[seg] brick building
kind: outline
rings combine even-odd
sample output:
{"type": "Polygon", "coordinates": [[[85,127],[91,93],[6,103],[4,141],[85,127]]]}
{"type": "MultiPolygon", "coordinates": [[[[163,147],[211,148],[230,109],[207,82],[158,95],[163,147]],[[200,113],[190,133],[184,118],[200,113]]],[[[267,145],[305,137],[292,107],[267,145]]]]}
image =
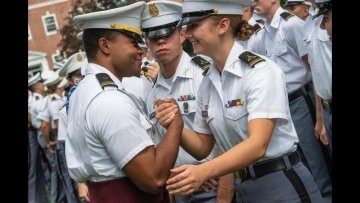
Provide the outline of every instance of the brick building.
{"type": "Polygon", "coordinates": [[[55,61],[60,60],[60,56],[59,51],[57,45],[61,38],[58,31],[64,24],[68,23],[64,20],[71,8],[72,0],[28,0],[28,74],[30,78],[34,73],[41,71],[52,69],[55,61]]]}

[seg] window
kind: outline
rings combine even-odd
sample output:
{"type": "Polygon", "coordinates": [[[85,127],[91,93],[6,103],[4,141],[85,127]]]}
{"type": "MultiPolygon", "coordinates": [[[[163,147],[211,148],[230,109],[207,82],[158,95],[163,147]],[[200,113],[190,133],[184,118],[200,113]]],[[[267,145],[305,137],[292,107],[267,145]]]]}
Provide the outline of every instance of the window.
{"type": "Polygon", "coordinates": [[[52,35],[57,33],[58,27],[58,26],[55,14],[49,14],[47,11],[46,15],[42,16],[42,19],[46,35],[52,35]]]}
{"type": "Polygon", "coordinates": [[[60,55],[60,54],[57,50],[57,53],[53,54],[52,57],[54,63],[58,62],[62,62],[64,59],[62,55],[60,55]]]}
{"type": "Polygon", "coordinates": [[[28,40],[31,40],[32,38],[32,37],[29,25],[28,26],[28,40]]]}

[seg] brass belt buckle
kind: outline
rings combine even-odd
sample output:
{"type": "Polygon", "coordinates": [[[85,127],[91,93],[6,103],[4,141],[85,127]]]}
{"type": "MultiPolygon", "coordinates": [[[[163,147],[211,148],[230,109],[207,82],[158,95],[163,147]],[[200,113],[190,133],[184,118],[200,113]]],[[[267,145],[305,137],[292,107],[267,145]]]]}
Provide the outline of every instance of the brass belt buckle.
{"type": "Polygon", "coordinates": [[[330,105],[328,101],[323,100],[322,102],[325,109],[330,109],[330,105]]]}
{"type": "Polygon", "coordinates": [[[242,168],[234,172],[235,177],[240,178],[238,179],[242,179],[246,178],[247,174],[247,172],[246,168],[242,168]]]}

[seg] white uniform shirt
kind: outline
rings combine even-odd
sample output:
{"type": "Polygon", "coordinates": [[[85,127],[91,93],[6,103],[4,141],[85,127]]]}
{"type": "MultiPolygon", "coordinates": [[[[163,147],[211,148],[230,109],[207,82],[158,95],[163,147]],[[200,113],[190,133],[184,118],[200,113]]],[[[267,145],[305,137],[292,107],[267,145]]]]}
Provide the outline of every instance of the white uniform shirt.
{"type": "Polygon", "coordinates": [[[304,41],[309,51],[309,63],[311,67],[311,71],[316,93],[322,98],[326,100],[332,100],[332,43],[329,38],[327,31],[320,28],[320,25],[322,21],[323,15],[320,16],[314,19],[309,15],[308,19],[307,19],[305,28],[306,32],[304,39],[304,41]]]}
{"type": "MultiPolygon", "coordinates": [[[[151,125],[140,111],[139,108],[129,96],[124,93],[119,91],[123,86],[119,79],[106,69],[93,63],[88,63],[86,70],[86,75],[72,95],[70,99],[68,115],[68,138],[65,149],[67,151],[68,144],[74,157],[67,162],[70,175],[74,180],[81,182],[88,180],[95,181],[101,181],[127,176],[121,169],[133,158],[140,152],[149,146],[154,145],[151,134],[152,130],[151,125]],[[103,90],[95,76],[98,73],[107,73],[119,88],[107,87],[103,90]]],[[[70,152],[66,152],[67,157],[70,152]]]]}
{"type": "Polygon", "coordinates": [[[291,92],[299,88],[307,83],[311,80],[311,75],[310,71],[306,67],[301,57],[308,53],[307,49],[303,42],[304,32],[304,28],[305,22],[296,16],[292,16],[287,20],[283,19],[280,14],[286,11],[279,6],[270,24],[266,22],[264,27],[265,31],[263,35],[264,36],[265,54],[268,57],[277,64],[278,64],[285,74],[287,90],[291,92]]]}
{"type": "Polygon", "coordinates": [[[33,95],[33,100],[30,108],[31,108],[30,110],[32,125],[34,128],[38,129],[40,128],[41,122],[37,117],[39,113],[44,107],[45,103],[46,105],[46,100],[44,100],[44,98],[41,94],[34,92],[33,95]]]}
{"type": "Polygon", "coordinates": [[[141,75],[140,77],[132,76],[134,77],[123,77],[122,80],[122,84],[126,91],[130,92],[131,93],[136,96],[136,97],[139,101],[142,109],[145,110],[147,96],[151,90],[153,85],[152,84],[151,82],[147,80],[144,76],[141,75]]]}
{"type": "Polygon", "coordinates": [[[279,157],[285,153],[295,151],[298,138],[291,118],[290,113],[284,75],[280,68],[266,57],[261,56],[267,62],[260,62],[253,68],[238,58],[241,53],[245,51],[240,44],[234,43],[226,62],[221,76],[213,63],[199,88],[199,96],[194,125],[193,127],[195,131],[205,134],[213,134],[219,146],[224,152],[248,138],[248,122],[253,119],[260,118],[276,118],[276,123],[264,159],[279,157]],[[224,107],[228,102],[237,99],[246,102],[242,105],[228,107],[224,107]],[[204,113],[206,108],[208,116],[204,113]]]}
{"type": "MultiPolygon", "coordinates": [[[[65,103],[65,100],[64,102],[63,97],[56,94],[55,95],[54,93],[53,98],[49,104],[49,110],[51,121],[51,122],[55,124],[55,121],[59,119],[59,115],[60,109],[65,103]]],[[[55,128],[57,128],[56,125],[55,126],[55,128]]]]}
{"type": "Polygon", "coordinates": [[[55,123],[52,123],[52,119],[51,118],[49,109],[49,105],[52,99],[53,95],[52,93],[51,95],[47,95],[47,96],[43,98],[43,102],[42,107],[38,114],[36,118],[40,120],[40,124],[41,122],[41,120],[51,123],[52,130],[56,128],[55,123]]]}
{"type": "MultiPolygon", "coordinates": [[[[155,138],[156,144],[160,143],[166,132],[166,129],[161,126],[152,115],[154,111],[154,103],[156,99],[174,98],[177,102],[180,108],[181,113],[184,120],[184,127],[189,129],[193,129],[192,127],[195,116],[196,109],[197,103],[196,103],[198,92],[198,88],[201,82],[203,77],[202,73],[203,69],[191,61],[191,57],[187,53],[183,51],[183,52],[175,73],[172,79],[170,87],[161,73],[158,74],[157,81],[150,93],[148,97],[147,103],[147,107],[148,115],[151,121],[154,126],[156,134],[155,138]],[[186,97],[185,96],[189,95],[190,100],[186,99],[181,99],[186,97]],[[184,106],[186,102],[188,106],[187,109],[184,106]]],[[[175,166],[179,166],[185,164],[194,164],[201,163],[214,157],[216,152],[215,153],[215,149],[206,159],[199,161],[186,152],[183,148],[180,147],[177,160],[176,161],[175,166]]]]}
{"type": "Polygon", "coordinates": [[[248,22],[249,24],[253,26],[256,24],[258,24],[261,28],[261,30],[257,31],[255,31],[249,39],[249,40],[246,41],[246,46],[243,46],[243,47],[252,52],[254,52],[258,54],[265,55],[265,46],[263,42],[263,36],[262,36],[265,31],[264,30],[264,26],[259,23],[256,22],[254,18],[255,17],[251,17],[248,22]]]}

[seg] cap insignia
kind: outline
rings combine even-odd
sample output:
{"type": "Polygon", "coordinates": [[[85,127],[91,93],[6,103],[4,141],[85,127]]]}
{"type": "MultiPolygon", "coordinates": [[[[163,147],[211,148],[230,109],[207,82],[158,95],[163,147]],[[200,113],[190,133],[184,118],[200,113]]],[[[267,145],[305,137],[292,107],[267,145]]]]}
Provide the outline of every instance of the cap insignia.
{"type": "Polygon", "coordinates": [[[77,53],[77,54],[76,58],[78,62],[81,62],[82,61],[82,57],[80,53],[77,53]]]}
{"type": "Polygon", "coordinates": [[[149,4],[149,12],[152,17],[154,17],[158,15],[159,15],[159,11],[155,3],[151,3],[153,4],[149,4]]]}

